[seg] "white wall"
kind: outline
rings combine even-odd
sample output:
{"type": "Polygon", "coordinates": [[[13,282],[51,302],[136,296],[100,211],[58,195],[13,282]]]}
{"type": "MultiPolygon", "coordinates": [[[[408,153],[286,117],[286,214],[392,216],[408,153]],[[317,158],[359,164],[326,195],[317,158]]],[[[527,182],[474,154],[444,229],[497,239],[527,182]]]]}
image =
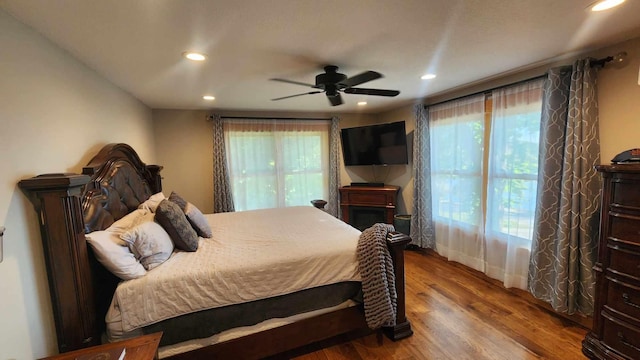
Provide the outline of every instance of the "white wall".
{"type": "Polygon", "coordinates": [[[4,259],[0,266],[0,360],[39,358],[57,353],[57,346],[41,241],[36,213],[31,204],[16,185],[19,180],[43,173],[60,172],[78,172],[103,145],[112,142],[126,142],[138,150],[143,161],[153,163],[155,159],[151,110],[143,104],[111,83],[35,32],[0,10],[0,171],[0,225],[6,226],[4,241],[4,259]]]}
{"type": "Polygon", "coordinates": [[[628,53],[627,61],[620,66],[609,65],[599,71],[597,80],[599,109],[601,153],[601,164],[609,164],[611,159],[618,153],[631,148],[640,148],[640,84],[638,84],[640,75],[640,37],[594,52],[593,57],[600,58],[616,54],[623,51],[628,53]]]}

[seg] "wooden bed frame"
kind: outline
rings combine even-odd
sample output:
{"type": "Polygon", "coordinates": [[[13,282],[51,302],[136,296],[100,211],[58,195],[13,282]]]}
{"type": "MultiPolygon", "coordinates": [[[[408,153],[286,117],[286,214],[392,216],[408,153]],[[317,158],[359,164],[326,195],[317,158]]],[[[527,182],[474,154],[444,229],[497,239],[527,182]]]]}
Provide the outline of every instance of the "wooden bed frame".
{"type": "MultiPolygon", "coordinates": [[[[46,174],[23,180],[18,183],[34,206],[40,218],[40,225],[59,349],[60,353],[99,344],[105,327],[104,318],[119,280],[98,263],[86,244],[85,233],[104,229],[135,208],[152,194],[162,191],[160,172],[162,167],[143,163],[135,151],[127,144],[107,144],[83,169],[83,174],[46,174]]],[[[372,332],[367,327],[361,305],[313,317],[284,326],[213,345],[171,357],[171,359],[260,358],[276,355],[346,334],[363,335],[372,332]]],[[[403,250],[410,240],[406,237],[388,244],[395,267],[396,285],[398,296],[396,326],[382,329],[393,341],[412,336],[411,326],[405,315],[404,263],[403,250]]]]}

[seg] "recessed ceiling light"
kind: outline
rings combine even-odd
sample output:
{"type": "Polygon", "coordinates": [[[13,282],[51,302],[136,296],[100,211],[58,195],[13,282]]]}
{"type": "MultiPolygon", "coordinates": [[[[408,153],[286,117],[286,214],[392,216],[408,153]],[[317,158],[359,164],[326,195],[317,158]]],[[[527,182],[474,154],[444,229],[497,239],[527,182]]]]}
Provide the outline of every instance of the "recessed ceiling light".
{"type": "Polygon", "coordinates": [[[206,55],[201,53],[193,52],[184,52],[183,55],[186,58],[190,60],[197,61],[203,61],[206,59],[206,55]]]}
{"type": "Polygon", "coordinates": [[[359,106],[363,106],[367,104],[367,102],[365,101],[361,101],[356,104],[359,106]]]}
{"type": "Polygon", "coordinates": [[[202,97],[204,98],[203,99],[208,101],[212,101],[215,100],[215,97],[210,95],[206,95],[202,97]]]}
{"type": "Polygon", "coordinates": [[[625,0],[601,0],[594,3],[591,7],[591,11],[595,12],[600,11],[607,10],[622,4],[625,0]]]}
{"type": "Polygon", "coordinates": [[[420,77],[422,78],[420,79],[424,80],[428,80],[436,78],[436,75],[434,74],[426,74],[420,77]]]}

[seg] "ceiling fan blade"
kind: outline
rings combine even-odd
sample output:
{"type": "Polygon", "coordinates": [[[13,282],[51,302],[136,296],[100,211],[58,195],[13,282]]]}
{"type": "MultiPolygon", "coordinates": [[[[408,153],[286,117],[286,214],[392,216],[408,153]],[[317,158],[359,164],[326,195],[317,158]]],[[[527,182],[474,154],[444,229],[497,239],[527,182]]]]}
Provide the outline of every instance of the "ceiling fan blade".
{"type": "Polygon", "coordinates": [[[367,71],[362,73],[346,79],[338,83],[346,88],[352,87],[370,81],[384,77],[380,73],[373,71],[367,71]]]}
{"type": "Polygon", "coordinates": [[[369,95],[382,96],[393,97],[399,95],[400,92],[396,90],[377,89],[357,88],[347,88],[342,91],[349,94],[358,94],[369,95]]]}
{"type": "Polygon", "coordinates": [[[305,86],[315,88],[317,88],[316,85],[300,82],[284,79],[275,78],[271,78],[270,80],[293,84],[305,86]]]}
{"type": "Polygon", "coordinates": [[[292,95],[278,98],[270,99],[273,101],[275,101],[289,98],[301,96],[305,95],[322,93],[322,91],[314,91],[310,92],[304,93],[292,95]]]}
{"type": "Polygon", "coordinates": [[[332,106],[337,106],[343,104],[343,101],[340,94],[339,93],[334,96],[327,96],[332,106]]]}

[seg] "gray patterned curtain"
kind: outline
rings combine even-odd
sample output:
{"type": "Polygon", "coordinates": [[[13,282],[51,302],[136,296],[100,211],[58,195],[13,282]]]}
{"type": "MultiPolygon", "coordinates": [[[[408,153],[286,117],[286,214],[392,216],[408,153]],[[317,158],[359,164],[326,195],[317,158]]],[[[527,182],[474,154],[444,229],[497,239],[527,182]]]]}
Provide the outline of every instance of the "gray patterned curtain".
{"type": "Polygon", "coordinates": [[[339,117],[332,117],[331,122],[330,134],[329,138],[330,144],[329,171],[329,198],[327,201],[327,212],[335,217],[340,218],[339,195],[338,189],[340,185],[340,169],[339,156],[340,138],[339,117]]]}
{"type": "Polygon", "coordinates": [[[414,109],[416,119],[414,135],[413,154],[413,174],[414,182],[413,186],[414,196],[410,230],[411,244],[416,245],[422,248],[430,248],[435,249],[435,235],[434,224],[432,218],[432,212],[431,179],[430,150],[429,117],[428,112],[422,104],[417,104],[414,109]]]}
{"type": "Polygon", "coordinates": [[[213,193],[214,213],[225,212],[234,212],[234,208],[233,197],[230,182],[229,172],[227,163],[223,127],[223,122],[219,115],[213,115],[213,175],[213,193]]]}
{"type": "Polygon", "coordinates": [[[593,167],[601,162],[598,127],[598,110],[596,92],[596,68],[591,68],[589,59],[577,60],[572,68],[556,68],[549,71],[544,90],[541,130],[540,161],[537,204],[528,282],[529,291],[537,298],[549,302],[556,311],[571,314],[578,312],[586,315],[593,314],[594,279],[593,268],[595,261],[599,230],[598,226],[601,191],[601,179],[593,167]]]}

